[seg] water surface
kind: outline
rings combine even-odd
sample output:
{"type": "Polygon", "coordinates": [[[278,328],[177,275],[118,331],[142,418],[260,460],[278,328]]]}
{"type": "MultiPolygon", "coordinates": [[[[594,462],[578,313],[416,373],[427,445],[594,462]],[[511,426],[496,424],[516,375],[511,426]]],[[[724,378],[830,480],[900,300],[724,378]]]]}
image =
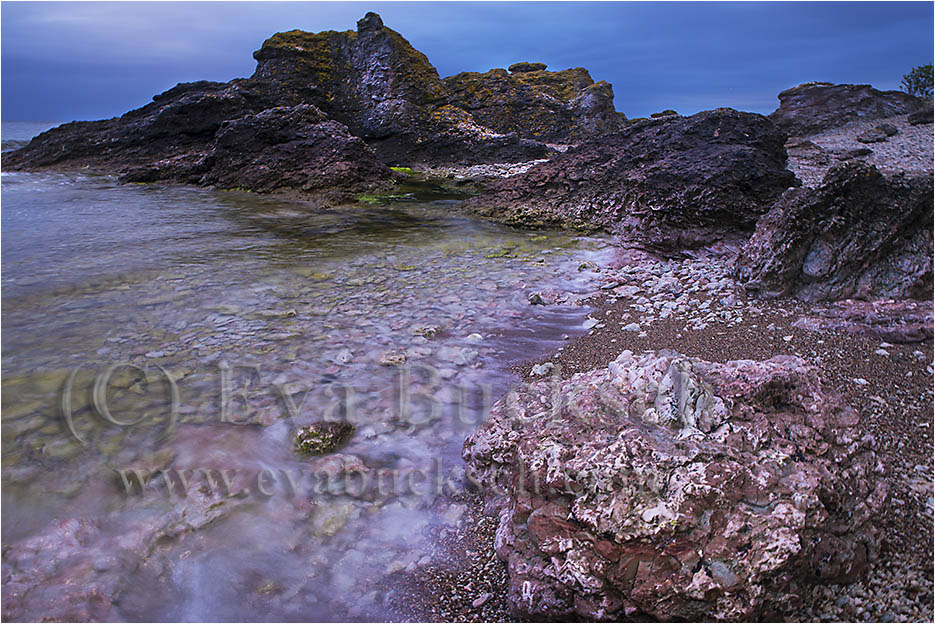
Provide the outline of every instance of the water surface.
{"type": "MultiPolygon", "coordinates": [[[[514,381],[507,365],[554,349],[561,334],[580,331],[587,308],[528,305],[527,292],[551,286],[581,291],[593,284],[594,274],[575,270],[580,262],[600,255],[600,241],[576,239],[564,233],[513,230],[455,215],[454,200],[434,196],[321,211],[301,201],[177,186],[117,184],[109,175],[4,172],[2,179],[2,395],[4,615],[9,619],[195,620],[332,620],[383,619],[381,586],[389,575],[427,563],[438,553],[426,530],[437,525],[457,526],[464,509],[451,500],[451,491],[465,487],[459,448],[493,401],[514,381]],[[348,419],[356,428],[348,445],[325,457],[305,457],[292,448],[297,428],[324,419],[348,419]]],[[[3,123],[5,149],[37,128],[3,123]]]]}

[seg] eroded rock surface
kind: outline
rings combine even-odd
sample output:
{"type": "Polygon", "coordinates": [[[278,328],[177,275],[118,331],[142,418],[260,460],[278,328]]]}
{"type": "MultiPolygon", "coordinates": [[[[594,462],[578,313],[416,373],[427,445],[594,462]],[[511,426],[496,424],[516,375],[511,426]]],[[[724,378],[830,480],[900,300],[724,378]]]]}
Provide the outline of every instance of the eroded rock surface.
{"type": "Polygon", "coordinates": [[[792,136],[808,136],[853,122],[884,118],[913,112],[923,106],[923,100],[900,91],[880,91],[868,85],[835,84],[816,82],[800,85],[782,92],[778,96],[781,105],[769,118],[792,136]]]}
{"type": "Polygon", "coordinates": [[[923,298],[932,296],[933,212],[932,177],[897,175],[891,178],[884,177],[875,167],[861,162],[853,162],[832,169],[818,188],[789,190],[759,222],[755,233],[742,249],[737,261],[737,276],[748,291],[763,297],[794,296],[805,301],[829,301],[848,298],[923,298]]]}
{"type": "Polygon", "coordinates": [[[520,616],[555,618],[577,615],[602,620],[649,616],[661,619],[748,619],[794,607],[809,583],[853,581],[876,553],[874,518],[886,499],[881,466],[872,448],[873,440],[859,429],[858,414],[822,388],[816,370],[797,357],[778,356],[766,361],[706,362],[666,351],[635,355],[626,350],[607,367],[579,374],[566,381],[538,382],[511,393],[494,406],[490,420],[466,441],[463,454],[473,478],[482,485],[490,508],[499,515],[496,551],[509,564],[509,605],[520,616]]]}
{"type": "Polygon", "coordinates": [[[671,116],[632,124],[621,132],[583,144],[511,178],[496,183],[489,192],[469,201],[467,206],[485,216],[513,224],[540,226],[565,226],[608,231],[619,235],[623,243],[666,253],[695,248],[729,238],[748,235],[759,217],[786,188],[795,184],[794,174],[786,170],[785,134],[761,115],[719,109],[685,117],[671,116]]]}

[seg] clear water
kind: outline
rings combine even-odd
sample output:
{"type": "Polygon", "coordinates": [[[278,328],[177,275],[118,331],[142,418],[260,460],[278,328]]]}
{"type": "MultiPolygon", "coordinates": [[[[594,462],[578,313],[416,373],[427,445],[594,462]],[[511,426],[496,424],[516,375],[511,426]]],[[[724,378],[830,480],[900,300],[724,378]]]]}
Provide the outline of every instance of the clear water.
{"type": "MultiPolygon", "coordinates": [[[[580,292],[592,286],[595,275],[574,268],[600,254],[601,241],[514,230],[457,216],[452,199],[413,196],[411,201],[319,211],[300,201],[185,187],[117,184],[108,175],[2,173],[2,360],[3,614],[8,619],[187,620],[382,620],[382,584],[388,576],[437,554],[426,528],[460,521],[449,492],[465,487],[459,448],[490,405],[514,380],[507,365],[554,349],[561,334],[580,332],[587,308],[529,306],[527,291],[555,286],[580,292]],[[292,448],[296,428],[325,419],[345,419],[355,424],[354,436],[337,454],[306,458],[292,448]],[[141,491],[129,470],[154,476],[141,491]]],[[[42,127],[3,123],[3,148],[22,142],[42,127]]]]}

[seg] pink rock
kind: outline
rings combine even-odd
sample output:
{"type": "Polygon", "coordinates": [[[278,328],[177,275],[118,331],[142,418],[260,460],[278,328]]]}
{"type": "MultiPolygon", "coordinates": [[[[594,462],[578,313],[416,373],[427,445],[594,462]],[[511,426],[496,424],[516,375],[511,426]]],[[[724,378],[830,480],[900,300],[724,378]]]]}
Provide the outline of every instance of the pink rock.
{"type": "Polygon", "coordinates": [[[463,452],[471,477],[483,486],[489,509],[498,512],[497,553],[507,562],[510,576],[509,603],[517,616],[555,618],[573,616],[602,620],[640,616],[664,619],[748,619],[783,611],[798,604],[809,582],[853,582],[878,551],[873,520],[887,497],[871,437],[858,429],[858,414],[822,387],[816,370],[797,357],[781,356],[761,362],[747,360],[716,364],[665,351],[634,355],[627,350],[606,368],[578,374],[554,389],[547,380],[520,388],[494,405],[489,422],[467,439],[463,452]]]}

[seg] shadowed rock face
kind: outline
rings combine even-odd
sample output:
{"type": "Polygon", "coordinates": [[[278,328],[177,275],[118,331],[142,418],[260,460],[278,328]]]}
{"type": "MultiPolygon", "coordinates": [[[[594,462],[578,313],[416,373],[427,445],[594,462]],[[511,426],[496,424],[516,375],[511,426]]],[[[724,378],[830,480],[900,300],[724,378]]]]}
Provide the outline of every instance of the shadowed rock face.
{"type": "Polygon", "coordinates": [[[689,117],[669,116],[660,119],[635,123],[618,133],[591,141],[493,186],[490,192],[469,201],[468,206],[484,216],[518,225],[565,226],[605,230],[619,235],[623,242],[664,253],[676,252],[751,233],[757,218],[787,188],[796,182],[792,173],[786,170],[785,134],[763,116],[719,108],[689,117]]]}
{"type": "Polygon", "coordinates": [[[932,178],[927,176],[885,178],[874,166],[855,161],[832,169],[818,188],[790,190],[759,220],[754,234],[741,251],[737,261],[737,275],[749,291],[764,297],[794,296],[805,301],[829,301],[848,298],[930,298],[932,294],[933,215],[932,178]]]}
{"type": "Polygon", "coordinates": [[[566,381],[540,382],[519,389],[493,406],[490,420],[465,442],[463,454],[472,476],[483,486],[489,507],[499,514],[496,553],[509,564],[509,604],[519,616],[559,618],[576,614],[588,619],[617,621],[621,618],[649,616],[663,620],[748,620],[796,606],[809,582],[851,582],[876,554],[874,519],[886,497],[872,438],[860,430],[857,413],[824,390],[814,369],[798,358],[781,355],[766,361],[706,362],[666,351],[635,355],[626,350],[608,367],[580,374],[566,381]]]}
{"type": "Polygon", "coordinates": [[[537,64],[525,64],[512,76],[498,69],[483,84],[500,94],[495,104],[511,112],[502,113],[478,106],[476,117],[462,107],[474,102],[460,86],[453,93],[426,58],[372,12],[357,24],[357,31],[309,33],[296,30],[272,35],[254,55],[258,65],[252,77],[224,83],[200,82],[181,84],[155,97],[151,104],[110,120],[66,124],[43,134],[18,152],[4,156],[4,165],[10,169],[89,168],[125,174],[132,180],[165,179],[207,184],[229,184],[262,190],[277,188],[308,189],[371,184],[387,179],[387,172],[373,165],[376,157],[388,163],[412,164],[519,162],[543,158],[554,153],[543,141],[569,142],[616,128],[621,117],[613,110],[611,85],[593,82],[584,69],[547,72],[537,64]],[[311,184],[305,175],[293,175],[299,158],[310,158],[310,166],[327,160],[325,155],[312,155],[313,145],[361,161],[327,169],[341,174],[330,178],[326,171],[311,184]],[[270,151],[270,129],[281,113],[262,114],[272,109],[298,110],[300,106],[312,106],[322,118],[297,113],[288,118],[297,124],[294,137],[284,137],[285,125],[276,131],[278,149],[270,151]],[[215,146],[224,123],[235,123],[243,143],[233,150],[240,154],[232,161],[229,148],[215,146]],[[364,140],[375,153],[335,145],[350,136],[364,140]],[[288,171],[281,183],[271,181],[265,169],[275,165],[288,171]],[[239,179],[233,169],[212,171],[212,166],[236,162],[247,168],[239,179]],[[309,138],[333,128],[334,142],[309,138]],[[246,124],[259,123],[256,133],[245,130],[246,124]],[[353,181],[351,172],[364,176],[353,181]]]}
{"type": "Polygon", "coordinates": [[[781,106],[768,117],[791,136],[809,136],[856,121],[864,121],[914,112],[923,106],[924,100],[899,91],[879,91],[868,85],[859,85],[820,83],[807,83],[782,92],[778,96],[781,106]]]}

